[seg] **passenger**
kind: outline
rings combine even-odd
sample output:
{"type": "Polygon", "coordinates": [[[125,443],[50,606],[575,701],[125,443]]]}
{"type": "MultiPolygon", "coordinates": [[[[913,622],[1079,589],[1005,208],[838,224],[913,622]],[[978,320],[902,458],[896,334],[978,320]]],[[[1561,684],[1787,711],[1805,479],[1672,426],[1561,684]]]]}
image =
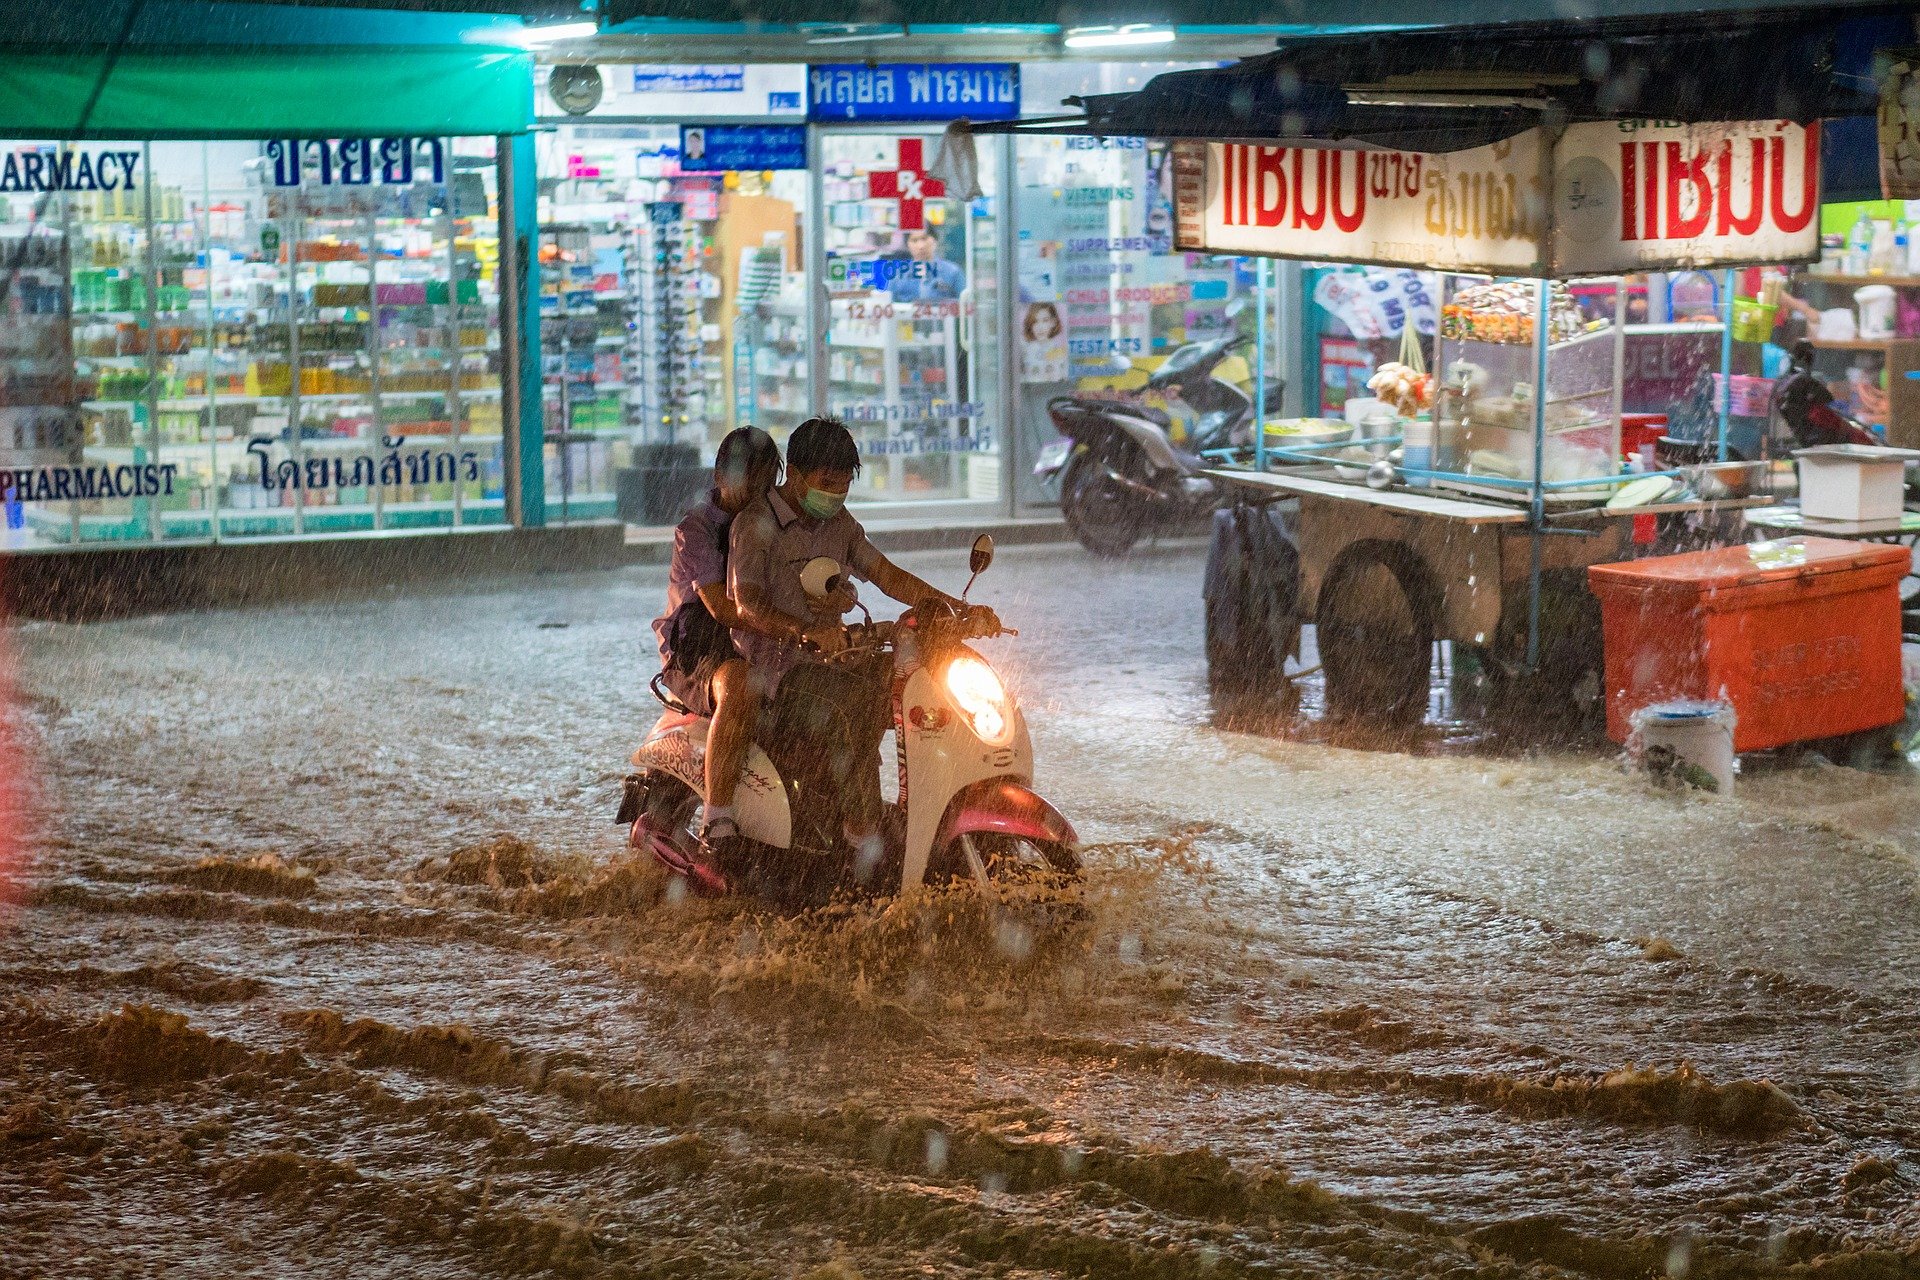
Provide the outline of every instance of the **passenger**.
{"type": "Polygon", "coordinates": [[[734,794],[759,705],[750,684],[748,664],[735,647],[733,636],[750,632],[755,624],[741,615],[727,592],[729,530],[737,514],[763,499],[780,476],[780,452],[772,437],[758,428],[743,427],[728,433],[717,449],[713,487],[706,499],[683,519],[675,529],[666,611],[654,624],[663,667],[654,684],[695,715],[711,717],[705,772],[707,802],[703,830],[711,830],[717,823],[733,835],[734,794]]]}
{"type": "Polygon", "coordinates": [[[745,624],[733,634],[736,645],[751,663],[754,686],[762,699],[772,699],[790,671],[805,676],[813,701],[842,715],[845,733],[824,744],[833,754],[835,781],[842,789],[847,839],[859,849],[877,832],[880,813],[878,749],[888,723],[888,689],[869,672],[827,666],[821,658],[839,653],[847,643],[838,618],[855,603],[850,583],[821,605],[812,603],[801,581],[801,569],[815,557],[828,557],[845,572],[871,582],[892,599],[910,606],[932,597],[964,609],[964,604],[893,564],[871,544],[858,521],[844,507],[847,492],[861,466],[857,445],[845,424],[834,418],[809,418],[788,439],[786,481],[744,511],[732,524],[729,591],[745,624]]]}

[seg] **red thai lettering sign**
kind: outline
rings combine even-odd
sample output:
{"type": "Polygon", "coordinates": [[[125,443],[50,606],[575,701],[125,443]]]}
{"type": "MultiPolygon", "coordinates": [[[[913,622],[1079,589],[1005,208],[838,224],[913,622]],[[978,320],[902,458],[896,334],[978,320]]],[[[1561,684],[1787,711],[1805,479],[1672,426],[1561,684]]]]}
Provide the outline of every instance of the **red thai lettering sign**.
{"type": "Polygon", "coordinates": [[[1445,155],[1227,143],[1179,143],[1175,172],[1178,242],[1185,249],[1532,275],[1577,276],[1656,268],[1802,260],[1818,255],[1818,131],[1784,121],[1707,125],[1596,123],[1571,126],[1556,139],[1538,129],[1490,146],[1445,155]]]}

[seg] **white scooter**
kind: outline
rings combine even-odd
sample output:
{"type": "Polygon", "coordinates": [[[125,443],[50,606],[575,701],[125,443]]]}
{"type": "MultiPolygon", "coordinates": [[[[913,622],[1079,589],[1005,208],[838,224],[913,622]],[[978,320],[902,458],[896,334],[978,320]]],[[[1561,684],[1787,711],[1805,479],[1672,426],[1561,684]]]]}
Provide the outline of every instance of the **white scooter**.
{"type": "MultiPolygon", "coordinates": [[[[888,683],[899,773],[898,800],[888,808],[877,847],[851,849],[841,832],[839,795],[822,795],[817,764],[831,743],[774,740],[781,716],[768,707],[744,764],[735,803],[736,821],[754,860],[781,867],[780,890],[811,901],[839,891],[887,894],[965,878],[988,890],[998,878],[1078,875],[1078,837],[1066,819],[1032,789],[1032,746],[1020,711],[989,664],[965,641],[1007,634],[989,612],[926,602],[894,621],[849,626],[849,648],[834,661],[869,664],[888,683]]],[[[771,893],[770,881],[709,863],[697,838],[709,720],[669,708],[634,754],[617,822],[631,823],[630,844],[647,851],[700,895],[715,896],[753,887],[771,893]]],[[[841,567],[822,557],[807,565],[802,579],[812,597],[824,598],[839,584],[841,567]]],[[[993,541],[984,534],[974,544],[969,565],[975,578],[992,563],[993,541]]]]}

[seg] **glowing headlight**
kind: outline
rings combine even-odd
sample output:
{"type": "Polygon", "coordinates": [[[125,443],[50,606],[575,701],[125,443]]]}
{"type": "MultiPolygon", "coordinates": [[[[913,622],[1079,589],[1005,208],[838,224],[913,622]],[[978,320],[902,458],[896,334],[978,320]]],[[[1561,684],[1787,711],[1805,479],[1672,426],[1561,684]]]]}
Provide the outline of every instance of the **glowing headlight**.
{"type": "Polygon", "coordinates": [[[944,673],[944,681],[948,692],[958,709],[967,716],[975,735],[990,745],[1003,745],[1011,739],[1012,720],[1003,686],[991,667],[978,657],[963,654],[949,662],[944,673]]]}

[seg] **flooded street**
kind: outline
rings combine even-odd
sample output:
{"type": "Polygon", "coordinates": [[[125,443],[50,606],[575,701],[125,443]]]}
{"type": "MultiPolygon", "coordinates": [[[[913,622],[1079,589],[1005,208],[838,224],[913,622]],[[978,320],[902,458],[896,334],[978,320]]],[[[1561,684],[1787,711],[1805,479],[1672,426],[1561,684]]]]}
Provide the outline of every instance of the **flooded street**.
{"type": "MultiPolygon", "coordinates": [[[[1022,635],[980,645],[1024,702],[1040,785],[1090,844],[1082,901],[985,905],[969,891],[785,918],[741,902],[683,900],[627,852],[612,820],[628,755],[658,710],[646,688],[664,571],[640,568],[385,600],[11,629],[21,738],[33,751],[42,824],[0,930],[0,1275],[905,1277],[1920,1274],[1920,782],[1811,761],[1754,772],[1727,801],[1655,792],[1601,751],[1506,756],[1370,752],[1221,731],[1208,719],[1199,602],[1203,547],[1183,543],[1105,564],[1074,548],[1007,549],[974,591],[1022,635]]],[[[957,589],[963,550],[902,557],[914,572],[957,589]]]]}

